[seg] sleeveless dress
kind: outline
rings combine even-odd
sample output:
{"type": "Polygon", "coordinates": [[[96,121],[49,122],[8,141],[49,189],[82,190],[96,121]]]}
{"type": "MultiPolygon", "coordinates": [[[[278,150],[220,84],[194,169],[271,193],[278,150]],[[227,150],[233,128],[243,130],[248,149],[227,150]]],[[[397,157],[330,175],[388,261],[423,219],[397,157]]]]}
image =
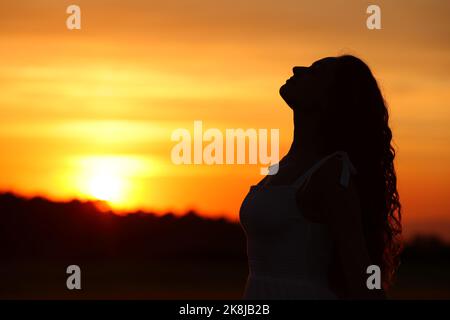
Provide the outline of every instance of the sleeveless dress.
{"type": "Polygon", "coordinates": [[[344,187],[348,186],[350,175],[357,172],[344,151],[338,151],[322,159],[303,174],[291,185],[283,185],[263,186],[261,182],[251,187],[241,206],[239,215],[240,223],[244,230],[247,238],[247,251],[249,271],[243,299],[338,299],[328,287],[328,268],[331,261],[333,247],[330,232],[325,224],[314,223],[307,220],[299,210],[296,201],[296,194],[299,188],[305,188],[310,178],[315,171],[330,158],[337,157],[342,160],[342,169],[339,183],[344,187]]]}

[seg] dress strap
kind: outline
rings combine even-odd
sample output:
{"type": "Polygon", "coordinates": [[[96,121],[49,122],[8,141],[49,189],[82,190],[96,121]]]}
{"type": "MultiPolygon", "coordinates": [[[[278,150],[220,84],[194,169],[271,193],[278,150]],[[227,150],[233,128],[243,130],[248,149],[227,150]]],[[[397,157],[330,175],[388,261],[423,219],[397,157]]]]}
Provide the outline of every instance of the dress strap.
{"type": "Polygon", "coordinates": [[[337,157],[342,160],[342,167],[340,179],[340,184],[344,187],[348,187],[350,179],[351,174],[356,174],[357,172],[355,168],[351,162],[348,155],[345,151],[337,151],[323,158],[314,165],[309,169],[295,181],[293,185],[298,188],[305,188],[314,172],[324,164],[328,160],[333,157],[337,157]]]}
{"type": "Polygon", "coordinates": [[[347,153],[343,151],[338,151],[337,154],[340,158],[342,161],[342,168],[340,180],[340,184],[345,187],[348,187],[350,180],[350,176],[357,173],[356,169],[352,163],[347,153]]]}

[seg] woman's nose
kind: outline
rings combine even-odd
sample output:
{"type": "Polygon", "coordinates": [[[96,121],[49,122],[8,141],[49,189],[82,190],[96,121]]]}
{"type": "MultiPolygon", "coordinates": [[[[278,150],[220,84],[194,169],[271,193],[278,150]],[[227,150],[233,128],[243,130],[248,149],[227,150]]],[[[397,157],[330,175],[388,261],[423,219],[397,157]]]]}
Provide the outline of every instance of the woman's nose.
{"type": "Polygon", "coordinates": [[[307,67],[299,66],[295,66],[293,69],[294,76],[295,75],[299,75],[303,74],[307,71],[307,67]]]}

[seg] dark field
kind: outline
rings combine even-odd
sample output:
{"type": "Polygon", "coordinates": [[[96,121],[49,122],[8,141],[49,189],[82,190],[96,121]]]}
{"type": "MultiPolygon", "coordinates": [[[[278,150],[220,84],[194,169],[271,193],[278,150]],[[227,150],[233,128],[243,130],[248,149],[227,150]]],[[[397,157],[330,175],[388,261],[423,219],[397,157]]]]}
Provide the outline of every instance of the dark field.
{"type": "MultiPolygon", "coordinates": [[[[247,268],[245,262],[188,262],[184,261],[172,262],[120,262],[110,261],[85,264],[80,266],[82,270],[82,290],[67,290],[65,284],[66,278],[65,269],[67,265],[55,263],[38,263],[34,262],[28,267],[24,265],[12,266],[20,277],[11,277],[3,278],[0,298],[5,299],[240,299],[244,287],[247,274],[247,268]]],[[[440,266],[423,264],[405,265],[400,269],[397,282],[388,296],[393,299],[450,299],[450,289],[448,272],[450,268],[449,264],[440,266]]]]}

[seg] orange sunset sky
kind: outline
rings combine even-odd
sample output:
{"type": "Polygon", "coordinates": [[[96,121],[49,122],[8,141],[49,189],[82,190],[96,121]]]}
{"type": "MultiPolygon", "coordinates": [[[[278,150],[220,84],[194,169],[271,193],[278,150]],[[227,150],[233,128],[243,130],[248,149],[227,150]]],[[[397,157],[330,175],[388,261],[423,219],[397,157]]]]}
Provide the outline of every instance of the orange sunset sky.
{"type": "Polygon", "coordinates": [[[171,161],[171,133],[178,128],[193,129],[193,120],[202,120],[205,128],[280,128],[280,157],[288,150],[293,130],[291,112],[278,95],[278,88],[290,75],[293,65],[308,65],[321,57],[346,53],[355,54],[367,62],[378,79],[391,111],[391,123],[398,152],[396,161],[406,234],[435,232],[450,240],[450,74],[450,2],[438,0],[380,1],[319,0],[313,1],[289,0],[214,0],[166,0],[90,1],[17,0],[0,2],[0,189],[29,196],[42,195],[56,200],[73,198],[110,200],[111,206],[119,210],[134,210],[139,208],[161,212],[171,210],[180,213],[192,208],[208,216],[224,215],[236,221],[240,204],[250,186],[260,179],[259,165],[174,165],[171,161]],[[382,30],[369,31],[366,27],[366,9],[369,4],[379,4],[382,14],[382,30]],[[74,3],[81,7],[81,30],[70,31],[66,27],[66,7],[74,3]]]}

